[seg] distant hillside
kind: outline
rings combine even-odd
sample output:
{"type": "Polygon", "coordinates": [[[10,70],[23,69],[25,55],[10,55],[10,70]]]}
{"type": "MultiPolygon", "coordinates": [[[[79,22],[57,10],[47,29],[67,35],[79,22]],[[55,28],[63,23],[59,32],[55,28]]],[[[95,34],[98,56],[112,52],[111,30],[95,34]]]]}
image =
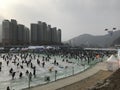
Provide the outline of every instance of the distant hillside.
{"type": "Polygon", "coordinates": [[[120,30],[116,31],[113,33],[113,35],[108,34],[99,36],[96,36],[88,34],[84,34],[74,38],[68,41],[69,44],[73,46],[89,47],[108,47],[112,45],[114,45],[114,43],[117,43],[120,39],[120,30]]]}
{"type": "Polygon", "coordinates": [[[117,39],[113,41],[113,45],[120,45],[120,37],[117,38],[117,39]]]}

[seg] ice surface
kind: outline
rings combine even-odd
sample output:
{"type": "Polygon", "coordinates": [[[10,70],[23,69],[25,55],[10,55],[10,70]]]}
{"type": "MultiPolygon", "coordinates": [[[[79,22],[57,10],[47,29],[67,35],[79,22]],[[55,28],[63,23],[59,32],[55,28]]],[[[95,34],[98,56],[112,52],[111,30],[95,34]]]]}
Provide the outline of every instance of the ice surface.
{"type": "MultiPolygon", "coordinates": [[[[41,64],[43,61],[43,56],[46,57],[47,57],[47,56],[43,54],[39,54],[40,57],[38,57],[38,54],[34,54],[34,56],[32,53],[32,57],[36,56],[36,58],[31,61],[33,64],[33,66],[36,66],[36,77],[32,76],[32,81],[30,82],[30,86],[36,86],[34,85],[44,84],[48,82],[46,81],[45,80],[45,76],[49,76],[50,78],[50,82],[53,81],[55,81],[55,70],[57,70],[56,79],[58,79],[72,75],[80,72],[84,70],[85,69],[89,68],[89,65],[86,64],[85,66],[81,65],[81,64],[85,63],[85,60],[83,60],[83,61],[72,58],[73,59],[66,58],[62,58],[59,56],[51,56],[51,59],[49,61],[45,61],[45,67],[43,68],[41,64]],[[55,59],[56,59],[56,60],[59,64],[60,65],[55,65],[53,64],[55,59]],[[62,61],[63,59],[67,59],[71,62],[69,63],[65,61],[62,61]],[[41,60],[40,61],[40,65],[37,64],[37,59],[41,60]],[[49,71],[50,67],[52,70],[52,72],[49,71]]],[[[7,55],[7,54],[3,53],[5,54],[1,54],[0,61],[1,63],[2,61],[2,71],[0,73],[0,90],[6,90],[7,85],[8,86],[12,89],[19,90],[23,88],[27,88],[28,86],[28,82],[29,82],[28,77],[25,73],[27,69],[28,71],[33,73],[33,69],[30,68],[30,65],[28,68],[27,65],[24,63],[22,64],[22,59],[23,61],[25,60],[20,58],[20,54],[19,57],[17,53],[14,53],[11,60],[3,60],[2,56],[7,55]],[[14,68],[12,69],[16,72],[15,79],[12,79],[12,77],[9,72],[10,68],[14,68]],[[19,62],[17,59],[15,65],[13,62],[15,58],[15,54],[17,57],[18,60],[19,58],[19,62]],[[16,65],[18,62],[21,65],[23,65],[23,69],[22,69],[16,65]],[[23,77],[21,78],[19,78],[20,71],[21,72],[23,73],[23,77]],[[9,61],[8,67],[6,61],[9,61]]],[[[29,61],[30,59],[30,57],[27,57],[26,61],[29,61]]]]}

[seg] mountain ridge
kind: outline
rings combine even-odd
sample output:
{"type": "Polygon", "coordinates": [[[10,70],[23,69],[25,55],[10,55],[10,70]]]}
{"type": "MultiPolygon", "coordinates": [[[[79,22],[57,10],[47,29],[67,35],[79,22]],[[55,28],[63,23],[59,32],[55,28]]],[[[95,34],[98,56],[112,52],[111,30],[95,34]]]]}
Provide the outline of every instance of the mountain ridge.
{"type": "Polygon", "coordinates": [[[114,31],[112,35],[110,34],[102,35],[98,35],[84,34],[78,36],[69,40],[68,39],[68,44],[72,45],[70,46],[74,46],[89,47],[111,47],[109,46],[114,45],[114,41],[120,37],[120,30],[116,30],[118,31],[114,31]]]}

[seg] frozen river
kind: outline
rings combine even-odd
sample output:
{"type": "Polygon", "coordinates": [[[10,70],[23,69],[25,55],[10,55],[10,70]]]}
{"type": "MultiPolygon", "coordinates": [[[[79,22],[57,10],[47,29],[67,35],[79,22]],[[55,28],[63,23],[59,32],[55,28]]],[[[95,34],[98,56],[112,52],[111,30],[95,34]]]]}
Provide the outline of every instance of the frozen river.
{"type": "Polygon", "coordinates": [[[59,79],[70,76],[71,75],[78,73],[85,70],[86,69],[90,67],[90,65],[95,63],[96,62],[100,61],[100,59],[96,59],[91,61],[89,65],[87,63],[85,60],[76,59],[72,58],[68,58],[59,56],[50,56],[50,58],[47,57],[49,56],[42,54],[28,54],[27,58],[25,59],[21,58],[21,55],[19,54],[13,53],[15,54],[9,55],[5,54],[1,54],[0,58],[0,62],[2,62],[2,64],[1,68],[2,68],[0,72],[0,90],[6,90],[6,87],[9,86],[11,90],[21,90],[21,89],[29,87],[29,84],[32,86],[43,84],[54,81],[58,79],[59,79]],[[28,74],[27,76],[26,73],[27,70],[32,73],[34,72],[32,68],[31,69],[31,64],[27,66],[27,63],[26,65],[25,61],[28,62],[31,60],[32,66],[35,66],[36,68],[36,76],[32,75],[32,80],[29,82],[28,74]],[[12,67],[13,69],[13,71],[16,72],[14,79],[12,79],[12,75],[9,72],[12,67]],[[4,55],[7,59],[7,55],[9,59],[3,60],[3,57],[4,55]],[[46,81],[46,77],[50,77],[49,78],[50,81],[46,81]],[[21,78],[19,77],[20,73],[21,72],[22,72],[22,76],[21,78]],[[45,65],[43,68],[42,64],[44,61],[45,65]],[[37,63],[37,61],[40,61],[40,64],[37,63]],[[9,61],[8,65],[7,66],[7,61],[9,61]],[[20,67],[23,66],[23,68],[20,67]],[[54,72],[57,71],[56,73],[54,72]],[[19,66],[18,64],[19,62],[19,66]]]}

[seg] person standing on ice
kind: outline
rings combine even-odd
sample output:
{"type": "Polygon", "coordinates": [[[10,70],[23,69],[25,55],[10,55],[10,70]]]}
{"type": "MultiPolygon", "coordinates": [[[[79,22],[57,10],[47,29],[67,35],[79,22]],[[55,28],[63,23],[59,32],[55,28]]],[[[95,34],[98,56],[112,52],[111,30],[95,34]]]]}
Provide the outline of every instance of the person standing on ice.
{"type": "Polygon", "coordinates": [[[26,69],[26,75],[30,74],[29,73],[28,69],[27,71],[26,69]]]}
{"type": "Polygon", "coordinates": [[[42,61],[44,61],[44,55],[42,58],[42,61]]]}
{"type": "Polygon", "coordinates": [[[14,79],[16,72],[13,72],[12,75],[12,79],[14,79]]]}
{"type": "Polygon", "coordinates": [[[17,65],[17,69],[19,65],[19,64],[18,62],[17,65]]]}
{"type": "Polygon", "coordinates": [[[20,65],[21,69],[23,69],[23,65],[20,65]]]}
{"type": "Polygon", "coordinates": [[[31,61],[31,68],[33,68],[33,63],[31,61]]]}
{"type": "Polygon", "coordinates": [[[30,71],[29,76],[29,80],[32,81],[32,73],[30,71]]]}
{"type": "Polygon", "coordinates": [[[38,58],[37,60],[37,64],[40,65],[40,62],[38,58]]]}
{"type": "Polygon", "coordinates": [[[19,77],[22,78],[23,73],[21,72],[20,71],[19,77]]]}
{"type": "Polygon", "coordinates": [[[54,59],[54,65],[56,65],[57,61],[56,63],[56,59],[54,59]]]}
{"type": "Polygon", "coordinates": [[[33,74],[35,78],[36,76],[36,67],[34,65],[33,70],[33,74]]]}
{"type": "Polygon", "coordinates": [[[42,65],[43,69],[45,65],[45,62],[43,62],[42,65]]]}
{"type": "Polygon", "coordinates": [[[8,60],[7,63],[7,67],[9,63],[9,62],[8,60]]]}
{"type": "Polygon", "coordinates": [[[6,90],[10,90],[10,87],[8,85],[6,90]]]}
{"type": "Polygon", "coordinates": [[[0,62],[0,72],[2,68],[2,62],[0,62]]]}
{"type": "Polygon", "coordinates": [[[11,74],[13,73],[13,69],[12,67],[9,71],[10,75],[11,74]]]}

